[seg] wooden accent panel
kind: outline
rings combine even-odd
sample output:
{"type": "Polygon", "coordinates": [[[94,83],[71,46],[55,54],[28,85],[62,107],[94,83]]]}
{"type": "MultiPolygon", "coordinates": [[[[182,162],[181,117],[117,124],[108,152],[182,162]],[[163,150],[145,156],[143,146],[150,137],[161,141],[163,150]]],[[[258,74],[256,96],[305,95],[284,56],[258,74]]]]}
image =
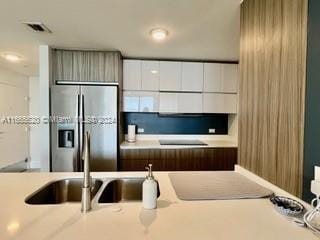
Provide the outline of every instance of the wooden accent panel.
{"type": "Polygon", "coordinates": [[[306,63],[307,6],[307,0],[245,0],[241,6],[241,29],[240,62],[239,115],[239,164],[244,167],[295,195],[301,196],[302,188],[303,146],[304,111],[306,63]]]}
{"type": "Polygon", "coordinates": [[[120,152],[120,171],[144,171],[148,163],[152,163],[154,171],[194,171],[217,170],[234,170],[234,166],[237,162],[237,148],[211,148],[205,149],[200,148],[198,149],[137,149],[122,149],[120,152]]]}
{"type": "MultiPolygon", "coordinates": [[[[120,51],[100,51],[80,50],[52,49],[52,67],[53,81],[59,80],[62,81],[79,81],[102,82],[117,82],[121,85],[118,87],[122,88],[122,59],[120,51]]],[[[55,85],[55,82],[51,83],[55,85]]]]}

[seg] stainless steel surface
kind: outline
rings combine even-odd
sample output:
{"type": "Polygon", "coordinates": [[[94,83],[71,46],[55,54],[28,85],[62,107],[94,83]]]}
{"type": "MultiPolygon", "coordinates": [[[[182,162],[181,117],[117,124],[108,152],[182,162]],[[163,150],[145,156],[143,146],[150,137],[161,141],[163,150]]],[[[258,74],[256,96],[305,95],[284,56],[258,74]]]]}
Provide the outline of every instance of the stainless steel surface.
{"type": "MultiPolygon", "coordinates": [[[[103,191],[99,198],[98,202],[101,203],[110,203],[123,202],[138,201],[142,201],[142,185],[145,178],[123,178],[121,179],[115,179],[109,182],[103,191]]],[[[160,195],[160,190],[158,182],[157,181],[158,187],[158,192],[157,197],[161,196],[160,195]]]]}
{"type": "MultiPolygon", "coordinates": [[[[78,140],[79,136],[78,125],[75,121],[70,123],[56,122],[51,122],[51,163],[52,171],[57,172],[72,172],[80,170],[79,161],[79,142],[78,140]],[[59,147],[59,130],[74,130],[74,148],[65,148],[59,147]]],[[[78,98],[80,87],[78,86],[52,86],[51,91],[51,117],[67,118],[65,117],[75,118],[78,114],[78,98]]]]}
{"type": "MultiPolygon", "coordinates": [[[[71,179],[65,179],[57,181],[51,182],[42,187],[38,190],[30,195],[30,196],[26,198],[25,203],[33,205],[56,204],[60,204],[68,202],[78,202],[80,203],[82,195],[82,191],[83,179],[81,178],[75,178],[71,179]]],[[[96,179],[92,179],[92,186],[91,197],[93,198],[97,193],[103,183],[101,180],[96,179]]]]}
{"type": "Polygon", "coordinates": [[[81,86],[81,93],[84,95],[83,106],[84,117],[86,121],[84,125],[84,132],[88,131],[90,134],[91,144],[90,167],[91,171],[117,171],[118,142],[118,127],[117,120],[118,122],[117,91],[118,91],[117,87],[93,86],[81,86]],[[93,121],[92,117],[94,117],[98,120],[104,121],[108,118],[108,121],[94,124],[88,123],[93,121]]]}
{"type": "Polygon", "coordinates": [[[83,171],[82,161],[80,161],[83,144],[83,136],[86,131],[90,132],[92,145],[91,150],[91,158],[90,167],[92,171],[117,171],[118,141],[118,90],[117,86],[100,86],[85,85],[83,86],[75,85],[73,81],[71,86],[65,85],[58,85],[52,86],[51,93],[51,116],[62,117],[70,117],[75,119],[70,123],[51,123],[51,161],[52,171],[56,172],[71,171],[83,171]],[[74,130],[74,147],[59,147],[58,140],[59,135],[58,133],[59,129],[66,130],[74,130]],[[102,120],[111,119],[113,121],[99,122],[92,123],[92,119],[102,120]],[[89,121],[91,122],[76,121],[77,119],[89,121]]]}
{"type": "Polygon", "coordinates": [[[86,213],[90,211],[91,211],[92,207],[91,198],[91,188],[89,187],[82,187],[82,194],[81,207],[81,211],[82,213],[86,213]]]}
{"type": "Polygon", "coordinates": [[[84,145],[82,157],[84,162],[84,174],[82,190],[81,210],[83,212],[87,212],[91,210],[91,183],[90,178],[91,180],[90,173],[90,136],[88,132],[86,132],[85,135],[84,141],[84,145]]]}
{"type": "Polygon", "coordinates": [[[98,82],[82,81],[61,81],[63,80],[59,81],[60,80],[56,81],[56,84],[59,85],[88,85],[93,86],[91,85],[108,86],[117,86],[120,84],[117,82],[98,82]]]}

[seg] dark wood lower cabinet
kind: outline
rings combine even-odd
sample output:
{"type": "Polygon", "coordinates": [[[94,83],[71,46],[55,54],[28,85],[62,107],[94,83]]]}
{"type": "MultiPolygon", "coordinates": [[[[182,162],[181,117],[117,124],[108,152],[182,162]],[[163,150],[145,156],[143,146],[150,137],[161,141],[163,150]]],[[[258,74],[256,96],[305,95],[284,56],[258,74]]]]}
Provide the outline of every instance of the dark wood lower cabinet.
{"type": "Polygon", "coordinates": [[[154,171],[191,171],[226,170],[234,170],[234,166],[237,162],[237,148],[201,148],[197,149],[121,149],[120,154],[120,161],[119,165],[120,171],[144,171],[148,163],[152,163],[154,171]]]}

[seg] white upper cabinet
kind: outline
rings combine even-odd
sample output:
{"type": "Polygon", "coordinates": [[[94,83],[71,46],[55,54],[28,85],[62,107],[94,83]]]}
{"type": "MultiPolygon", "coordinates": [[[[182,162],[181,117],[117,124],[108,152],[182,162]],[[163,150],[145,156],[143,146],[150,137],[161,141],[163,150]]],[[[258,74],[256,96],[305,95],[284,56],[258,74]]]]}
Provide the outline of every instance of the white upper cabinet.
{"type": "Polygon", "coordinates": [[[123,89],[126,90],[141,90],[141,61],[139,60],[124,60],[123,63],[123,89]]]}
{"type": "Polygon", "coordinates": [[[176,93],[160,93],[159,108],[159,112],[162,113],[177,113],[178,111],[178,94],[176,93]]]}
{"type": "Polygon", "coordinates": [[[157,61],[125,60],[123,62],[123,89],[130,91],[155,91],[194,92],[230,93],[237,93],[238,89],[238,64],[203,63],[195,62],[157,61]]]}
{"type": "Polygon", "coordinates": [[[224,64],[222,65],[221,74],[221,88],[222,92],[227,93],[237,93],[238,89],[238,64],[224,64]]]}
{"type": "Polygon", "coordinates": [[[146,91],[159,91],[159,74],[160,76],[159,67],[159,61],[142,61],[142,66],[141,86],[141,90],[146,91]]]}
{"type": "Polygon", "coordinates": [[[183,62],[182,65],[182,79],[181,90],[183,91],[198,92],[202,92],[203,90],[203,63],[191,62],[183,62]]]}
{"type": "Polygon", "coordinates": [[[159,112],[164,113],[202,113],[202,94],[200,93],[160,93],[160,95],[159,112]]]}
{"type": "Polygon", "coordinates": [[[178,113],[202,113],[202,94],[200,93],[178,93],[178,113]]]}
{"type": "Polygon", "coordinates": [[[221,90],[221,68],[222,68],[221,64],[213,63],[205,63],[204,66],[204,86],[203,91],[206,92],[220,92],[221,90]]]}
{"type": "Polygon", "coordinates": [[[124,92],[123,101],[123,110],[126,112],[150,112],[173,113],[237,113],[238,71],[238,64],[214,63],[187,62],[169,61],[140,60],[123,60],[123,88],[124,92]]]}
{"type": "Polygon", "coordinates": [[[166,61],[160,61],[160,91],[180,91],[181,89],[181,83],[182,67],[182,63],[180,62],[166,61]]]}
{"type": "Polygon", "coordinates": [[[123,94],[123,111],[126,112],[139,112],[139,94],[136,92],[130,92],[124,91],[123,94]]]}
{"type": "Polygon", "coordinates": [[[140,92],[139,97],[139,112],[158,112],[159,110],[159,93],[157,92],[140,92]]]}
{"type": "Polygon", "coordinates": [[[204,87],[203,91],[205,92],[222,93],[237,93],[238,87],[238,65],[236,64],[227,64],[209,63],[205,63],[204,66],[204,87]]]}
{"type": "Polygon", "coordinates": [[[237,113],[237,94],[233,94],[213,93],[204,93],[203,96],[203,112],[206,113],[237,113]]]}
{"type": "Polygon", "coordinates": [[[123,111],[126,112],[158,112],[159,110],[159,93],[157,92],[132,91],[131,91],[124,91],[123,94],[123,111]]]}

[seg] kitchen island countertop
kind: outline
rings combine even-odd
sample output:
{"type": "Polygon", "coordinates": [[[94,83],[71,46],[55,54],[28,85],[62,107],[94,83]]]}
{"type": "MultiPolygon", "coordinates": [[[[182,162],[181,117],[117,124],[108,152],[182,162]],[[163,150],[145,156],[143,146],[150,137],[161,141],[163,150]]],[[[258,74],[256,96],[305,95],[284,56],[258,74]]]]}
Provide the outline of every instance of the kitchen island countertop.
{"type": "MultiPolygon", "coordinates": [[[[314,240],[318,239],[312,232],[304,228],[299,227],[278,213],[273,207],[268,199],[239,200],[201,201],[181,201],[177,197],[166,172],[154,172],[155,176],[159,182],[161,195],[158,200],[158,210],[143,210],[141,202],[106,204],[94,204],[92,212],[85,214],[80,213],[80,203],[70,203],[58,205],[28,205],[23,202],[26,197],[48,182],[62,178],[77,177],[82,177],[82,173],[12,173],[0,174],[0,200],[1,206],[0,215],[0,240],[13,239],[37,240],[42,239],[73,240],[92,239],[133,240],[150,239],[155,240],[159,239],[174,240],[204,240],[208,239],[231,240],[282,240],[286,239],[295,240],[314,240]]],[[[104,172],[99,173],[92,173],[92,177],[101,178],[136,177],[144,177],[145,173],[129,172],[104,172]]],[[[235,170],[281,195],[288,195],[287,193],[237,166],[235,170]]]]}

